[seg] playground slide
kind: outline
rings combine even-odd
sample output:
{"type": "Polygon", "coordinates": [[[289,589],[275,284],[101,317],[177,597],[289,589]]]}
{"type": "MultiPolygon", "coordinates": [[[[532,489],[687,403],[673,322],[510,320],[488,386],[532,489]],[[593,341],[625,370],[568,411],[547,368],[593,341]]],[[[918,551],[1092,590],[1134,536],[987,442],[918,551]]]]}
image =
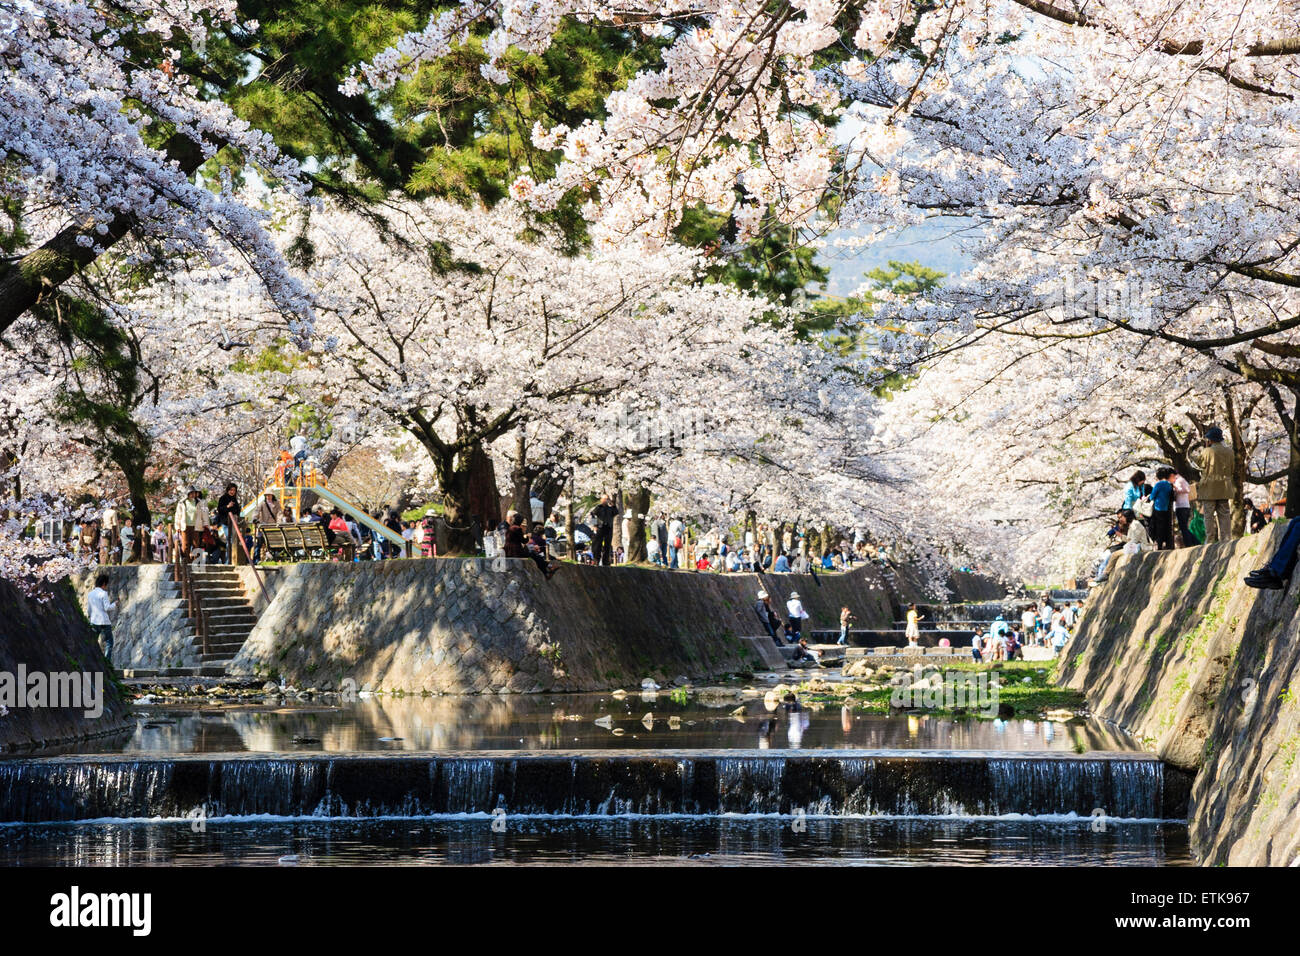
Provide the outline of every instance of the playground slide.
{"type": "MultiPolygon", "coordinates": [[[[372,531],[400,548],[405,553],[408,542],[399,534],[388,528],[351,503],[330,490],[322,484],[309,485],[303,490],[314,492],[319,498],[335,507],[372,531]]],[[[241,510],[241,516],[246,520],[251,520],[261,500],[260,496],[241,510]]],[[[264,491],[279,496],[285,491],[279,486],[268,486],[264,491]]]]}
{"type": "Polygon", "coordinates": [[[318,484],[307,489],[314,492],[321,498],[355,519],[358,523],[366,526],[374,533],[379,535],[394,544],[403,549],[403,554],[408,543],[401,535],[393,531],[360,509],[322,485],[318,484]]]}

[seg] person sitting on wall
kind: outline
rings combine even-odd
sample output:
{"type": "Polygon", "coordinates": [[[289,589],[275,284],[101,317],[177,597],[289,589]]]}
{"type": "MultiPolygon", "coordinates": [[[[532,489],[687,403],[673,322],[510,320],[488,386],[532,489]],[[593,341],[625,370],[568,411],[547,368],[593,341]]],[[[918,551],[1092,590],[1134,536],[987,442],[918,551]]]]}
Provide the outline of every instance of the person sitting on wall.
{"type": "Polygon", "coordinates": [[[548,540],[545,535],[543,523],[538,522],[533,525],[532,531],[526,541],[527,554],[538,566],[548,581],[558,568],[558,563],[550,561],[548,554],[548,540]]]}
{"type": "Polygon", "coordinates": [[[1269,562],[1263,567],[1248,574],[1243,580],[1251,588],[1281,590],[1285,589],[1297,563],[1297,555],[1300,551],[1300,518],[1293,518],[1288,521],[1286,530],[1282,540],[1269,562]]]}

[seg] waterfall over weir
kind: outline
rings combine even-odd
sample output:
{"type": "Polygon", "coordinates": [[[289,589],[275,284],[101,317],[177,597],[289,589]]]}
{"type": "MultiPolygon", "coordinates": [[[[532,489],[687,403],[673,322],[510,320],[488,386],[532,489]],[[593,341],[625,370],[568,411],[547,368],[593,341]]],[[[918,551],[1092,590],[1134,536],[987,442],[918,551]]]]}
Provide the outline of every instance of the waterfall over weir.
{"type": "Polygon", "coordinates": [[[847,751],[834,754],[754,751],[603,752],[493,753],[440,755],[181,756],[151,759],[124,757],[22,759],[0,761],[0,824],[106,819],[182,818],[201,810],[207,818],[259,816],[357,818],[430,816],[467,813],[574,815],[644,814],[648,815],[787,814],[893,816],[1103,815],[1113,819],[1184,819],[1191,779],[1147,755],[1110,753],[1082,755],[917,751],[847,751]]]}

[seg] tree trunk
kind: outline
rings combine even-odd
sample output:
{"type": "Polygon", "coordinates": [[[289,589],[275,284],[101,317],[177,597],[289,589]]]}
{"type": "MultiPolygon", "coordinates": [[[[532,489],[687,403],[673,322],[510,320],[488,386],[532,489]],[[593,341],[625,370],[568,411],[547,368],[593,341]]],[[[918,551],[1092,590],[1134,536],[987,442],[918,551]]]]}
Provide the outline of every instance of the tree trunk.
{"type": "Polygon", "coordinates": [[[516,439],[516,454],[512,474],[512,507],[526,519],[526,524],[531,527],[532,518],[530,482],[527,466],[525,429],[521,426],[516,439]]]}
{"type": "Polygon", "coordinates": [[[633,516],[630,522],[630,539],[626,545],[626,562],[631,563],[644,563],[647,559],[646,514],[650,506],[650,491],[644,487],[639,487],[630,497],[629,503],[633,512],[633,516]]]}
{"type": "Polygon", "coordinates": [[[534,484],[533,493],[543,501],[545,514],[549,516],[555,511],[556,505],[569,481],[569,476],[555,471],[549,471],[544,474],[534,478],[534,484]]]}
{"type": "Polygon", "coordinates": [[[612,502],[617,512],[613,524],[611,539],[611,551],[616,554],[619,548],[624,546],[622,530],[623,526],[624,504],[623,494],[621,488],[614,493],[612,502]]]}
{"type": "Polygon", "coordinates": [[[467,462],[465,467],[456,469],[453,473],[440,480],[443,509],[442,521],[438,523],[437,545],[439,556],[471,555],[477,552],[477,541],[473,532],[473,514],[471,508],[471,474],[467,462]]]}
{"type": "Polygon", "coordinates": [[[494,528],[500,523],[502,516],[499,493],[493,463],[480,444],[476,443],[468,457],[467,469],[468,473],[467,494],[467,520],[477,518],[482,530],[494,528]]]}
{"type": "Polygon", "coordinates": [[[569,543],[570,557],[575,563],[578,559],[578,550],[575,535],[574,499],[576,491],[574,481],[571,475],[569,494],[565,512],[565,530],[567,539],[569,543]]]}
{"type": "Polygon", "coordinates": [[[1247,453],[1240,420],[1237,413],[1230,388],[1224,387],[1223,392],[1225,409],[1230,441],[1234,457],[1233,466],[1233,478],[1236,491],[1230,503],[1231,515],[1231,532],[1234,538],[1245,535],[1246,521],[1244,502],[1244,491],[1247,473],[1247,453]]]}
{"type": "Polygon", "coordinates": [[[1296,427],[1300,419],[1300,389],[1291,388],[1289,390],[1295,403],[1295,412],[1290,416],[1280,416],[1287,430],[1289,441],[1289,451],[1285,490],[1285,517],[1290,518],[1300,516],[1300,428],[1296,427]]]}
{"type": "MultiPolygon", "coordinates": [[[[151,522],[151,513],[147,500],[149,485],[146,477],[147,463],[147,447],[142,445],[129,447],[121,444],[110,445],[110,457],[125,479],[131,506],[131,518],[135,534],[130,555],[122,554],[122,563],[138,563],[149,554],[149,544],[143,539],[142,529],[151,522]]],[[[146,440],[141,436],[142,443],[146,440]]]]}

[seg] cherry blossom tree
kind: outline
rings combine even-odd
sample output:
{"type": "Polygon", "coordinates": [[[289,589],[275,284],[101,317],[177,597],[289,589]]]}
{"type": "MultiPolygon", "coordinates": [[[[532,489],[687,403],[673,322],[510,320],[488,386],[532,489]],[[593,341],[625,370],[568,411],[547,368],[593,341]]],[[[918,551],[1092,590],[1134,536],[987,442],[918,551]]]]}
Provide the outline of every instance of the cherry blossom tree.
{"type": "Polygon", "coordinates": [[[247,263],[300,333],[309,327],[310,307],[267,233],[268,212],[241,188],[230,165],[217,164],[209,179],[196,174],[223,149],[283,195],[302,201],[307,188],[295,162],[282,156],[273,141],[204,93],[203,84],[179,69],[182,54],[202,57],[211,29],[237,21],[234,0],[69,0],[0,2],[0,64],[6,76],[0,87],[0,194],[15,241],[13,254],[0,262],[0,333],[55,288],[114,246],[122,249],[125,262],[169,268],[194,255],[213,263],[231,260],[247,263]]]}

